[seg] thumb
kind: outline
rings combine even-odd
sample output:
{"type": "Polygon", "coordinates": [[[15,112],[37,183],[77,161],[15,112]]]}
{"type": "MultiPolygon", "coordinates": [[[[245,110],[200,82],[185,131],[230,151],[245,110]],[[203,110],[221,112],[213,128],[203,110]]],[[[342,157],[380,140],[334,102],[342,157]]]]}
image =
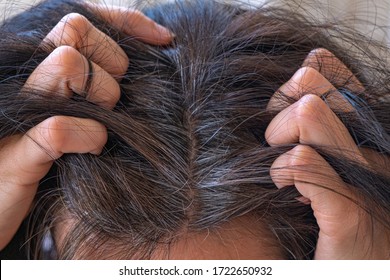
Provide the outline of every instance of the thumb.
{"type": "Polygon", "coordinates": [[[174,39],[174,34],[167,29],[146,16],[140,11],[123,7],[115,6],[109,6],[100,4],[86,3],[90,9],[108,23],[125,33],[136,37],[144,42],[156,45],[165,45],[170,43],[174,39]]]}
{"type": "Polygon", "coordinates": [[[18,135],[6,138],[0,141],[0,230],[1,234],[0,243],[0,250],[4,248],[13,237],[29,210],[37,190],[39,181],[44,177],[49,170],[54,160],[66,153],[86,153],[99,154],[107,140],[107,133],[105,127],[96,121],[63,116],[56,116],[46,120],[31,129],[24,135],[18,135]]]}
{"type": "Polygon", "coordinates": [[[298,144],[295,148],[276,159],[271,168],[271,177],[278,188],[290,186],[294,185],[302,196],[301,200],[305,201],[310,204],[320,230],[318,241],[315,253],[315,259],[358,259],[367,258],[369,250],[372,250],[373,239],[367,238],[372,228],[372,222],[362,208],[357,205],[353,194],[348,188],[336,172],[315,150],[308,146],[298,144]]]}

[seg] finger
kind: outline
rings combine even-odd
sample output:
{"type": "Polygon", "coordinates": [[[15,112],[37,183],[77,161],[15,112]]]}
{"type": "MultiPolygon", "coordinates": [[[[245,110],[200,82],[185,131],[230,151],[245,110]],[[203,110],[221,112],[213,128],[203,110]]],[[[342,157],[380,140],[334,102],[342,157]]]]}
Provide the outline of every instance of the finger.
{"type": "Polygon", "coordinates": [[[271,122],[267,128],[265,134],[265,138],[269,145],[274,146],[293,143],[298,143],[310,145],[315,145],[332,148],[332,150],[337,149],[343,155],[349,158],[365,162],[359,150],[347,129],[330,108],[325,103],[321,98],[315,95],[309,94],[303,97],[298,101],[278,114],[271,122]]]}
{"type": "Polygon", "coordinates": [[[100,4],[87,3],[87,5],[95,14],[99,15],[102,19],[116,28],[129,35],[135,36],[144,42],[156,45],[162,45],[169,44],[173,40],[174,36],[168,29],[158,24],[146,16],[141,11],[116,6],[98,5],[100,4]]]}
{"type": "Polygon", "coordinates": [[[364,86],[360,82],[348,67],[337,58],[334,54],[327,50],[323,48],[319,48],[311,51],[301,66],[305,67],[309,67],[313,68],[319,72],[337,88],[343,87],[353,92],[361,92],[365,90],[364,86]]]}
{"type": "Polygon", "coordinates": [[[14,235],[28,212],[38,186],[38,182],[44,177],[49,170],[54,160],[57,159],[65,153],[86,153],[99,154],[107,140],[107,135],[105,127],[93,120],[73,118],[73,117],[58,116],[47,119],[30,130],[23,136],[18,135],[5,139],[1,140],[0,161],[0,227],[2,234],[0,241],[0,249],[4,248],[14,235]]]}
{"type": "Polygon", "coordinates": [[[328,201],[336,196],[340,195],[347,197],[351,197],[352,193],[344,186],[344,183],[334,169],[312,148],[306,145],[298,145],[290,151],[282,155],[276,159],[271,167],[270,172],[271,177],[275,185],[279,188],[281,188],[295,185],[301,195],[308,199],[311,203],[313,208],[322,209],[327,213],[339,213],[339,209],[344,209],[344,203],[336,204],[338,200],[331,201],[335,203],[332,207],[324,209],[323,203],[328,207],[328,201]]]}
{"type": "Polygon", "coordinates": [[[290,105],[289,103],[283,102],[283,95],[296,100],[307,94],[313,94],[319,96],[326,96],[326,101],[329,107],[335,110],[346,112],[350,112],[354,111],[353,106],[349,103],[345,97],[340,94],[337,90],[326,78],[313,68],[309,67],[303,67],[298,70],[288,82],[282,85],[279,89],[271,98],[267,106],[267,110],[275,110],[279,111],[290,105]]]}
{"type": "Polygon", "coordinates": [[[74,48],[86,57],[91,60],[113,76],[119,79],[124,75],[128,67],[129,61],[127,56],[115,41],[92,25],[84,16],[76,13],[71,13],[62,18],[60,22],[53,28],[45,38],[44,41],[52,43],[57,47],[64,46],[70,46],[74,48]]]}
{"type": "Polygon", "coordinates": [[[383,154],[385,153],[380,153],[370,148],[359,148],[360,151],[371,167],[376,172],[386,174],[390,174],[390,156],[383,154]]]}
{"type": "Polygon", "coordinates": [[[355,242],[362,246],[366,246],[371,244],[364,244],[364,234],[362,234],[363,229],[359,228],[359,219],[361,219],[363,214],[361,208],[355,203],[356,199],[353,194],[346,186],[333,168],[313,149],[307,146],[300,145],[276,159],[271,168],[270,172],[272,179],[278,188],[290,186],[294,185],[302,196],[309,200],[320,229],[320,236],[319,236],[315,258],[334,258],[334,256],[345,256],[345,252],[352,253],[356,246],[355,242]],[[357,241],[356,237],[363,238],[357,241]]]}
{"type": "Polygon", "coordinates": [[[71,97],[73,92],[85,96],[87,100],[106,108],[112,109],[120,98],[120,87],[118,83],[115,79],[99,66],[92,62],[89,66],[88,60],[75,49],[68,46],[61,46],[54,50],[34,71],[30,76],[24,86],[24,90],[39,90],[45,92],[55,92],[67,97],[71,97]]]}
{"type": "Polygon", "coordinates": [[[14,185],[19,185],[23,186],[38,182],[46,173],[52,162],[60,157],[65,153],[86,153],[99,154],[107,140],[107,133],[105,127],[101,124],[94,120],[77,118],[65,116],[56,116],[45,120],[30,130],[16,141],[9,142],[9,144],[1,149],[1,164],[8,167],[1,170],[2,179],[12,183],[14,185]]]}

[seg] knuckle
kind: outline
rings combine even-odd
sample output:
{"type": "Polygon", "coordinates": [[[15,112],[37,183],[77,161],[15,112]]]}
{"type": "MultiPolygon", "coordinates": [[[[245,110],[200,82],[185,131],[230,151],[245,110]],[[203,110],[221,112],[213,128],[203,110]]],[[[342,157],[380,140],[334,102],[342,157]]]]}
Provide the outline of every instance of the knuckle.
{"type": "Polygon", "coordinates": [[[314,149],[309,146],[299,144],[289,151],[283,154],[278,158],[275,161],[272,165],[270,170],[270,174],[274,183],[280,186],[285,186],[294,184],[294,180],[300,178],[304,178],[308,175],[312,169],[313,161],[314,163],[318,162],[318,154],[314,149]]]}
{"type": "Polygon", "coordinates": [[[82,55],[74,48],[70,46],[59,46],[50,55],[54,63],[58,63],[60,65],[65,65],[69,66],[74,67],[78,66],[82,60],[82,55]]]}
{"type": "Polygon", "coordinates": [[[92,25],[87,18],[80,14],[76,13],[70,13],[63,17],[60,22],[57,26],[59,33],[61,36],[61,42],[73,46],[78,46],[78,44],[84,40],[92,25]]]}
{"type": "Polygon", "coordinates": [[[297,146],[287,153],[289,157],[288,158],[288,166],[305,166],[310,164],[313,163],[314,158],[316,158],[317,153],[314,149],[309,146],[305,145],[297,145],[297,146]]]}
{"type": "Polygon", "coordinates": [[[312,89],[310,85],[314,83],[312,81],[321,80],[322,76],[316,69],[310,66],[303,66],[296,72],[295,73],[291,79],[288,84],[289,84],[290,90],[295,92],[296,97],[300,98],[305,95],[309,93],[312,89]]]}
{"type": "Polygon", "coordinates": [[[308,80],[308,81],[316,79],[319,76],[317,75],[321,75],[315,68],[308,66],[303,66],[305,67],[301,67],[299,71],[300,73],[300,77],[301,79],[304,78],[304,80],[308,80]]]}
{"type": "Polygon", "coordinates": [[[312,57],[317,59],[320,60],[316,62],[319,62],[325,57],[333,56],[333,54],[328,50],[324,48],[318,48],[311,50],[308,56],[308,57],[312,57]]]}
{"type": "Polygon", "coordinates": [[[84,16],[78,13],[69,13],[62,18],[60,22],[63,23],[65,27],[69,27],[73,28],[77,30],[82,30],[88,27],[89,26],[89,22],[87,18],[84,16]]]}
{"type": "Polygon", "coordinates": [[[52,151],[56,153],[60,152],[63,146],[66,141],[67,129],[68,118],[64,116],[55,116],[50,118],[46,119],[40,128],[40,134],[43,139],[41,139],[50,146],[52,151]]]}
{"type": "Polygon", "coordinates": [[[312,120],[318,118],[326,108],[326,105],[320,97],[314,94],[305,94],[301,99],[296,102],[294,113],[296,118],[300,121],[304,121],[309,119],[312,120]]]}
{"type": "Polygon", "coordinates": [[[85,62],[83,56],[74,48],[70,46],[60,46],[53,51],[50,55],[50,66],[51,74],[58,78],[59,77],[67,77],[84,71],[84,64],[85,62]]]}

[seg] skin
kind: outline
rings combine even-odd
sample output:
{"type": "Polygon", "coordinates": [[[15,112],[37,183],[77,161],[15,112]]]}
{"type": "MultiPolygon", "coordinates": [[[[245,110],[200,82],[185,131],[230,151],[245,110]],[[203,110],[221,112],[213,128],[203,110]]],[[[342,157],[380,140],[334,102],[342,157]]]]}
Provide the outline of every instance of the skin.
{"type": "MultiPolygon", "coordinates": [[[[369,164],[367,153],[374,159],[379,157],[376,153],[359,150],[345,127],[332,110],[336,108],[347,111],[354,110],[336,89],[338,83],[343,84],[347,81],[351,89],[364,89],[354,75],[328,50],[319,49],[310,53],[301,68],[270,100],[268,109],[279,112],[270,124],[266,132],[266,139],[271,146],[292,143],[300,144],[276,160],[271,169],[271,176],[278,189],[294,185],[302,195],[299,199],[311,205],[320,228],[320,232],[315,255],[315,259],[343,259],[388,258],[390,250],[389,231],[368,216],[352,201],[346,197],[357,199],[332,168],[310,145],[322,145],[339,149],[341,154],[364,165],[369,164]],[[287,107],[277,98],[282,93],[298,101],[287,107]],[[319,97],[330,90],[327,104],[319,97]],[[334,76],[334,69],[343,70],[334,76]],[[293,168],[303,165],[305,169],[293,168]],[[311,93],[305,95],[309,88],[311,93]]],[[[61,116],[55,116],[44,121],[23,135],[17,135],[0,140],[0,233],[0,250],[8,244],[29,211],[39,183],[56,160],[66,153],[89,153],[98,155],[107,141],[107,133],[105,127],[93,120],[61,116]]],[[[127,68],[129,60],[117,44],[94,27],[82,15],[70,14],[62,19],[44,40],[53,42],[57,48],[36,69],[25,84],[25,89],[37,89],[70,97],[74,93],[84,95],[88,100],[106,108],[113,108],[119,98],[119,81],[127,68]],[[89,70],[87,58],[92,62],[94,74],[88,93],[85,89],[89,70]]],[[[172,34],[137,11],[126,10],[116,7],[110,8],[88,4],[93,11],[114,26],[150,44],[168,44],[173,38],[172,34]]],[[[172,248],[170,258],[225,258],[231,256],[242,258],[250,256],[258,258],[250,249],[259,246],[250,246],[242,251],[228,252],[229,248],[236,250],[237,244],[215,248],[209,252],[221,254],[206,257],[203,250],[199,256],[183,255],[182,247],[191,252],[189,246],[198,246],[200,242],[187,242],[194,239],[204,242],[206,248],[215,247],[216,241],[200,234],[178,242],[177,248],[172,248]]],[[[255,240],[245,240],[246,232],[237,230],[241,244],[252,244],[255,240]]]]}
{"type": "Polygon", "coordinates": [[[317,62],[323,64],[330,63],[337,68],[343,69],[341,77],[337,77],[335,84],[339,83],[343,84],[347,81],[353,81],[350,87],[362,89],[362,85],[345,66],[327,50],[319,49],[311,53],[298,71],[279,91],[297,100],[295,103],[283,109],[276,96],[269,101],[268,109],[272,111],[275,107],[282,109],[270,123],[265,134],[267,142],[272,146],[294,143],[300,144],[276,159],[271,168],[271,176],[278,189],[294,185],[303,196],[299,199],[311,205],[320,229],[315,255],[315,259],[388,259],[390,255],[390,231],[380,223],[367,214],[357,203],[359,199],[342,180],[336,172],[310,145],[315,145],[327,147],[340,152],[340,156],[346,157],[362,165],[370,166],[370,161],[385,162],[381,156],[372,151],[361,151],[357,146],[346,128],[332,110],[332,106],[348,111],[354,109],[327,79],[331,79],[333,74],[329,71],[329,67],[321,67],[315,64],[313,56],[318,56],[317,62]],[[327,104],[320,96],[329,91],[333,91],[332,95],[327,95],[327,104]],[[310,95],[305,93],[310,87],[310,95]]]}
{"type": "Polygon", "coordinates": [[[160,259],[159,250],[170,253],[165,257],[163,252],[161,256],[170,259],[184,260],[182,259],[193,260],[258,260],[283,259],[283,250],[275,239],[269,229],[264,227],[265,222],[249,214],[247,214],[224,223],[217,228],[211,231],[205,230],[198,232],[184,232],[181,237],[167,248],[158,248],[152,258],[160,259]]]}
{"type": "MultiPolygon", "coordinates": [[[[265,223],[250,214],[247,214],[242,216],[228,221],[211,230],[191,231],[184,229],[178,233],[173,242],[161,242],[154,250],[150,258],[156,260],[242,260],[283,259],[283,250],[273,236],[270,230],[264,227],[265,223]]],[[[94,242],[90,243],[87,241],[83,245],[74,255],[74,259],[117,259],[123,257],[123,250],[116,245],[112,246],[107,244],[100,246],[97,252],[94,242]],[[88,253],[83,253],[87,249],[88,253]]],[[[55,225],[53,235],[57,249],[60,251],[64,243],[67,233],[72,230],[77,221],[68,214],[63,213],[62,219],[55,225]]],[[[141,259],[144,257],[135,255],[133,259],[141,259]]]]}
{"type": "MultiPolygon", "coordinates": [[[[40,181],[49,170],[54,161],[66,153],[89,153],[97,155],[101,152],[107,140],[107,132],[105,127],[94,120],[60,116],[54,116],[42,122],[23,135],[17,135],[0,140],[0,250],[4,248],[12,238],[29,211],[40,181]]],[[[127,68],[129,61],[125,54],[115,42],[91,25],[86,18],[78,14],[69,14],[62,19],[47,36],[44,40],[53,42],[57,48],[37,68],[29,78],[25,85],[25,89],[32,88],[70,97],[73,93],[80,94],[85,94],[88,100],[107,108],[113,108],[119,97],[119,86],[118,82],[127,68]],[[94,69],[94,75],[89,91],[85,93],[84,89],[86,85],[88,70],[87,56],[91,61],[94,69]]],[[[158,25],[138,11],[119,8],[88,4],[91,9],[109,23],[119,28],[124,32],[151,44],[169,44],[174,36],[166,29],[158,25]]]]}

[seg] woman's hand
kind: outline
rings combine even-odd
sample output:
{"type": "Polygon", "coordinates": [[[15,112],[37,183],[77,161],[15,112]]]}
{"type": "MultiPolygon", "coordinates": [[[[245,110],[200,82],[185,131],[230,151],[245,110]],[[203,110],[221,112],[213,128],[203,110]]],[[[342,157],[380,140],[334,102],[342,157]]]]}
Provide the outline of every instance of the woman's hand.
{"type": "MultiPolygon", "coordinates": [[[[320,49],[312,52],[306,60],[303,66],[279,91],[297,100],[294,104],[283,109],[271,122],[265,133],[267,142],[272,146],[294,143],[300,143],[295,148],[276,159],[271,168],[271,176],[277,187],[281,188],[294,185],[302,196],[300,200],[311,205],[320,230],[315,255],[315,259],[387,259],[390,255],[390,231],[368,214],[358,205],[359,199],[343,181],[332,167],[310,145],[326,147],[338,152],[341,156],[356,162],[364,166],[369,166],[367,160],[352,138],[347,129],[331,109],[350,111],[354,109],[327,79],[332,80],[336,86],[347,85],[355,90],[362,90],[363,87],[353,74],[332,54],[328,50],[320,49]],[[332,93],[327,95],[325,103],[320,97],[325,93],[332,93]],[[334,71],[338,73],[337,78],[332,77],[334,71]]],[[[268,106],[269,110],[281,109],[282,104],[276,94],[270,101],[268,106]]]]}
{"type": "MultiPolygon", "coordinates": [[[[105,127],[94,120],[77,118],[65,116],[54,116],[44,121],[31,129],[25,135],[17,135],[0,140],[0,250],[4,248],[12,238],[29,211],[40,181],[48,172],[54,161],[66,153],[89,153],[97,155],[101,152],[107,140],[107,133],[105,127]]],[[[56,48],[35,70],[28,79],[24,87],[24,92],[35,90],[68,97],[75,93],[85,96],[87,100],[106,108],[113,108],[121,96],[118,82],[127,69],[129,61],[125,53],[113,40],[97,29],[84,17],[79,14],[69,14],[62,19],[52,30],[43,41],[55,44],[56,48]]],[[[88,4],[89,8],[110,24],[130,35],[135,36],[145,42],[153,44],[168,44],[173,38],[172,34],[166,29],[158,25],[138,11],[125,9],[117,7],[108,8],[104,6],[88,4]]]]}

